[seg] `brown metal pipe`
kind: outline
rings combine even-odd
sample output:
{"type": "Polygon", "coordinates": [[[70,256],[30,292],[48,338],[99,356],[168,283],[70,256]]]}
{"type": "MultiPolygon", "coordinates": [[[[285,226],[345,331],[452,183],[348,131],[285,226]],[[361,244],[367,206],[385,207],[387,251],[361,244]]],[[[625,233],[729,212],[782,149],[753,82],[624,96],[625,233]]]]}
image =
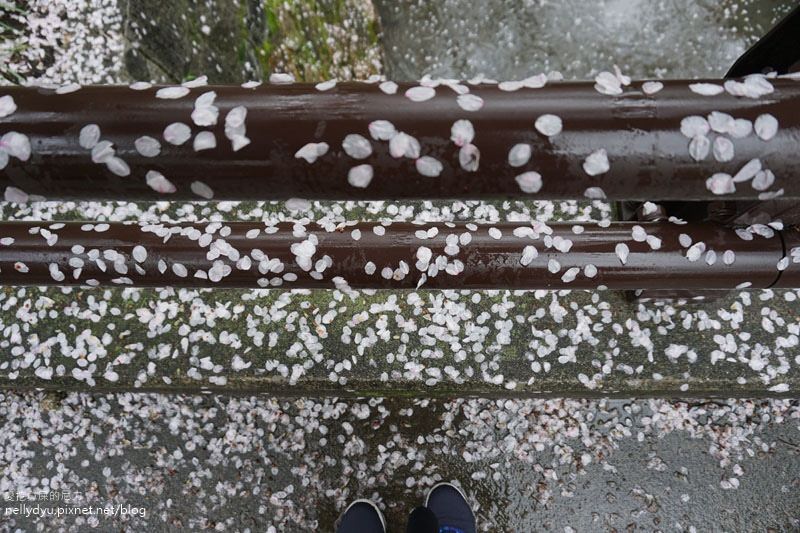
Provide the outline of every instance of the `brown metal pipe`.
{"type": "MultiPolygon", "coordinates": [[[[252,89],[230,86],[198,87],[179,99],[156,98],[157,86],[143,91],[120,86],[92,86],[62,95],[50,89],[7,87],[0,94],[12,96],[18,110],[0,119],[0,135],[12,130],[28,136],[33,153],[26,162],[13,157],[0,173],[0,190],[12,187],[51,199],[203,199],[210,191],[190,185],[199,180],[209,187],[214,199],[371,199],[528,197],[538,199],[583,198],[588,190],[612,199],[686,201],[720,199],[705,183],[715,173],[734,175],[754,157],[775,175],[775,183],[763,192],[752,187],[749,181],[736,184],[736,192],[724,194],[724,199],[754,199],[782,191],[785,198],[800,198],[800,83],[787,79],[770,79],[774,91],[757,99],[723,93],[708,97],[689,90],[693,81],[664,81],[662,90],[646,95],[642,82],[632,82],[618,97],[599,93],[592,82],[549,83],[541,89],[500,90],[496,84],[462,85],[457,89],[470,91],[461,101],[467,108],[482,99],[482,108],[471,112],[460,107],[456,90],[440,84],[433,99],[416,102],[403,95],[411,85],[402,83],[395,94],[384,94],[378,84],[341,83],[323,92],[308,84],[265,85],[252,89]],[[735,150],[731,160],[718,163],[712,152],[699,162],[689,155],[689,139],[680,132],[682,119],[694,115],[706,117],[715,110],[752,123],[762,114],[772,114],[780,124],[776,135],[767,141],[752,132],[741,138],[724,133],[708,132],[709,143],[720,137],[731,141],[735,150]],[[369,123],[384,119],[420,142],[419,156],[431,156],[443,165],[438,177],[421,176],[414,157],[392,157],[388,141],[371,139],[369,123]],[[100,139],[112,142],[117,156],[131,169],[128,176],[115,175],[104,163],[93,163],[90,150],[79,145],[80,130],[91,123],[100,126],[100,139]],[[451,139],[451,126],[459,119],[470,120],[475,132],[473,143],[481,152],[476,172],[462,169],[458,148],[451,139]],[[215,125],[197,126],[191,117],[198,96],[214,90],[219,115],[215,125]],[[237,105],[247,110],[244,135],[251,141],[236,151],[226,133],[226,116],[237,105]],[[360,160],[346,154],[341,144],[348,134],[358,134],[369,141],[370,153],[360,160]],[[192,137],[178,147],[165,141],[164,128],[177,121],[189,125],[192,137]],[[610,169],[591,177],[583,167],[588,155],[598,150],[606,150],[610,169]],[[545,113],[559,116],[564,130],[548,138],[533,126],[545,113]],[[349,171],[358,165],[371,165],[375,177],[363,188],[348,183],[349,171]],[[328,151],[311,164],[295,155],[307,143],[328,143],[328,151]],[[160,193],[147,186],[147,172],[158,171],[175,186],[175,193],[160,193]],[[509,149],[522,142],[532,147],[530,161],[515,168],[509,164],[509,149]],[[515,178],[526,171],[541,174],[541,190],[524,193],[515,178]],[[160,141],[160,154],[148,158],[136,149],[136,139],[146,135],[160,141]],[[214,133],[216,148],[194,151],[194,137],[201,131],[214,133]]],[[[720,87],[724,81],[710,80],[720,87]]]]}
{"type": "Polygon", "coordinates": [[[756,234],[748,241],[731,229],[712,224],[612,223],[607,228],[592,224],[559,223],[548,226],[540,223],[466,224],[357,223],[324,228],[316,223],[299,224],[283,223],[273,226],[252,222],[141,225],[121,223],[73,222],[62,223],[0,222],[0,285],[113,285],[202,287],[373,288],[431,288],[590,289],[604,286],[610,289],[664,288],[705,289],[755,288],[800,286],[798,277],[782,278],[776,266],[785,253],[779,231],[769,238],[756,234]],[[627,257],[617,249],[623,245],[629,250],[627,257]],[[435,276],[430,265],[438,264],[435,276]]]}

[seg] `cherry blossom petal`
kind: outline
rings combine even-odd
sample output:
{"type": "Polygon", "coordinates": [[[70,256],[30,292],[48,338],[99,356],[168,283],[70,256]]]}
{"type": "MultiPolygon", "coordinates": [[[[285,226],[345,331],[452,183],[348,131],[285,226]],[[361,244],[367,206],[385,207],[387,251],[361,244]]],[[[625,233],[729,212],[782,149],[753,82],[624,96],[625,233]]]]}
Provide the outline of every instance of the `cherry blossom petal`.
{"type": "Polygon", "coordinates": [[[193,193],[207,200],[213,199],[214,195],[213,191],[207,184],[203,182],[198,180],[191,183],[190,188],[193,193]]]}
{"type": "Polygon", "coordinates": [[[563,124],[561,118],[552,114],[544,114],[537,118],[535,122],[535,128],[540,133],[548,137],[554,136],[560,133],[563,128],[563,124]]]}
{"type": "Polygon", "coordinates": [[[652,95],[657,93],[662,90],[664,86],[662,82],[656,81],[648,81],[643,83],[642,87],[642,91],[647,95],[652,95]]]}
{"type": "Polygon", "coordinates": [[[344,139],[341,146],[347,155],[355,159],[364,159],[368,157],[372,154],[372,146],[370,140],[359,134],[348,134],[344,139]]]}
{"type": "Polygon", "coordinates": [[[99,126],[96,124],[89,124],[82,128],[79,133],[79,145],[85,149],[92,149],[99,141],[101,133],[99,126]]]}
{"type": "Polygon", "coordinates": [[[18,203],[26,203],[29,199],[29,195],[20,189],[12,186],[7,186],[4,192],[4,197],[5,201],[9,202],[18,203]]]}
{"type": "Polygon", "coordinates": [[[295,79],[293,75],[288,73],[272,73],[269,77],[269,82],[273,84],[291,84],[295,82],[295,79]]]}
{"type": "Polygon", "coordinates": [[[3,118],[9,116],[17,110],[17,106],[12,96],[10,95],[5,95],[0,98],[0,118],[3,118]]]}
{"type": "Polygon", "coordinates": [[[729,174],[721,173],[716,173],[706,180],[706,185],[708,190],[717,195],[731,194],[735,192],[735,185],[733,179],[729,174]]]}
{"type": "Polygon", "coordinates": [[[476,95],[470,94],[462,94],[457,97],[457,102],[460,107],[464,110],[470,112],[478,111],[483,107],[484,103],[483,99],[476,95]]]}
{"type": "Polygon", "coordinates": [[[0,137],[0,144],[10,156],[15,157],[22,161],[26,161],[30,158],[31,152],[31,147],[29,139],[26,135],[13,131],[5,133],[1,139],[0,137]]]}
{"type": "Polygon", "coordinates": [[[405,91],[405,96],[410,100],[414,102],[421,102],[426,101],[434,97],[436,93],[435,89],[432,87],[416,86],[418,87],[412,87],[405,91]]]}
{"type": "Polygon", "coordinates": [[[375,140],[382,140],[384,141],[389,140],[397,134],[395,127],[391,122],[384,120],[377,120],[370,123],[368,127],[371,137],[375,140]]]}
{"type": "Polygon", "coordinates": [[[379,84],[379,88],[382,92],[388,95],[393,95],[397,93],[398,87],[397,83],[390,81],[385,81],[379,84]]]}
{"type": "Polygon", "coordinates": [[[539,192],[543,184],[542,177],[538,172],[532,171],[528,171],[516,176],[515,179],[521,190],[525,193],[531,194],[539,192]]]}
{"type": "Polygon", "coordinates": [[[136,139],[134,143],[136,149],[143,157],[154,157],[160,154],[161,145],[157,139],[149,136],[143,136],[136,139]]]}
{"type": "Polygon", "coordinates": [[[480,151],[474,144],[465,144],[459,151],[459,162],[461,167],[468,172],[474,172],[478,170],[480,158],[480,151]]]}
{"type": "Polygon", "coordinates": [[[365,188],[369,185],[373,178],[373,167],[368,164],[363,164],[351,168],[348,173],[348,183],[352,186],[358,188],[365,188]]]}
{"type": "Polygon", "coordinates": [[[191,138],[191,130],[189,126],[180,122],[173,122],[164,129],[163,134],[164,139],[169,143],[177,146],[183,144],[191,138]]]}
{"type": "Polygon", "coordinates": [[[471,122],[465,119],[461,119],[454,122],[451,128],[451,139],[456,145],[460,147],[471,143],[475,135],[474,128],[471,122]]]}
{"type": "Polygon", "coordinates": [[[195,137],[193,143],[193,147],[194,151],[198,152],[203,150],[212,149],[217,146],[216,138],[213,132],[209,131],[200,131],[195,137]]]}
{"type": "Polygon", "coordinates": [[[423,156],[416,160],[415,165],[418,172],[422,175],[428,177],[438,177],[443,169],[442,163],[436,159],[430,156],[423,156]]]}
{"type": "Polygon", "coordinates": [[[689,153],[692,158],[697,161],[703,161],[708,155],[710,150],[711,144],[710,140],[705,136],[700,135],[693,137],[689,144],[689,153]]]}
{"type": "Polygon", "coordinates": [[[176,192],[176,186],[166,178],[159,172],[151,170],[146,173],[145,179],[148,186],[157,192],[164,194],[168,194],[176,192]]]}
{"type": "Polygon", "coordinates": [[[508,158],[509,165],[513,167],[521,167],[528,163],[531,157],[532,150],[530,145],[526,143],[520,143],[513,146],[509,151],[508,158]]]}
{"type": "Polygon", "coordinates": [[[778,121],[772,114],[763,114],[758,116],[754,124],[755,134],[761,139],[765,141],[769,141],[777,134],[778,128],[778,121]]]}
{"type": "Polygon", "coordinates": [[[689,85],[689,89],[696,94],[706,96],[714,96],[722,93],[725,89],[721,86],[716,84],[708,83],[694,83],[689,85]]]}
{"type": "Polygon", "coordinates": [[[156,97],[162,99],[178,99],[183,97],[189,94],[190,90],[189,88],[177,86],[178,87],[166,87],[159,89],[156,93],[156,97]]]}
{"type": "Polygon", "coordinates": [[[706,136],[710,130],[710,126],[706,118],[698,115],[686,116],[681,121],[680,130],[683,135],[688,138],[691,139],[697,136],[706,136]]]}
{"type": "Polygon", "coordinates": [[[583,164],[583,168],[586,173],[591,176],[599,175],[607,172],[610,168],[608,157],[605,149],[598,149],[587,156],[583,164]]]}

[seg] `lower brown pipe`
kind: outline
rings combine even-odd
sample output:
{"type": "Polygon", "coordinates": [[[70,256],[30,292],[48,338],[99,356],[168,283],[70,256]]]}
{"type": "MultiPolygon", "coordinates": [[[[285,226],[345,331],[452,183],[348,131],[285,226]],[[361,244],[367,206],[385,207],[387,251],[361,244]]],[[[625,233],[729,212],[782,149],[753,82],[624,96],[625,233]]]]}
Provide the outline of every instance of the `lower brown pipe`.
{"type": "MultiPolygon", "coordinates": [[[[326,227],[313,223],[282,223],[271,227],[260,222],[153,224],[85,222],[50,223],[0,222],[0,285],[113,285],[193,287],[376,288],[422,288],[595,289],[679,288],[684,289],[720,289],[800,286],[798,266],[789,259],[787,271],[778,271],[780,259],[791,254],[779,232],[765,225],[736,230],[712,224],[679,224],[671,222],[598,224],[521,222],[490,225],[459,224],[355,223],[326,227]]],[[[783,230],[798,241],[797,230],[783,230]]]]}

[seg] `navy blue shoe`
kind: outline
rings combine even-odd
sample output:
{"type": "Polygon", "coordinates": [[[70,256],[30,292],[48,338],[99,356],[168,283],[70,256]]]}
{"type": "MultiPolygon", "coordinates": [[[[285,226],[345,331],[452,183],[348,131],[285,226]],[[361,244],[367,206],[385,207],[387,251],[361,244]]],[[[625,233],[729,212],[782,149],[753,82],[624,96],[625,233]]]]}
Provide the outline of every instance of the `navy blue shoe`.
{"type": "Polygon", "coordinates": [[[339,519],[336,533],[385,533],[386,526],[384,518],[378,507],[372,501],[361,499],[351,503],[344,512],[339,519]]]}
{"type": "Polygon", "coordinates": [[[426,498],[425,506],[435,514],[438,520],[440,533],[476,533],[476,520],[471,507],[463,493],[455,486],[449,483],[439,483],[432,488],[426,498]]]}

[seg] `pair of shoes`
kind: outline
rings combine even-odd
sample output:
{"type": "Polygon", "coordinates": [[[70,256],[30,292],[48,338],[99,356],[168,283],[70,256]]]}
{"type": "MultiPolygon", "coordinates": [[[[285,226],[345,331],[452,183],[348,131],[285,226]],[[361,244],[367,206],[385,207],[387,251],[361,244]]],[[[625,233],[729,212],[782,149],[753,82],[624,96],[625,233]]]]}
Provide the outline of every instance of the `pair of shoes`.
{"type": "MultiPolygon", "coordinates": [[[[449,483],[439,483],[430,490],[425,501],[425,506],[436,518],[438,522],[438,532],[443,533],[476,533],[476,521],[471,507],[464,495],[457,487],[449,483]]],[[[336,531],[338,533],[385,533],[386,526],[384,517],[376,505],[371,501],[361,499],[351,503],[340,518],[336,531]]]]}

